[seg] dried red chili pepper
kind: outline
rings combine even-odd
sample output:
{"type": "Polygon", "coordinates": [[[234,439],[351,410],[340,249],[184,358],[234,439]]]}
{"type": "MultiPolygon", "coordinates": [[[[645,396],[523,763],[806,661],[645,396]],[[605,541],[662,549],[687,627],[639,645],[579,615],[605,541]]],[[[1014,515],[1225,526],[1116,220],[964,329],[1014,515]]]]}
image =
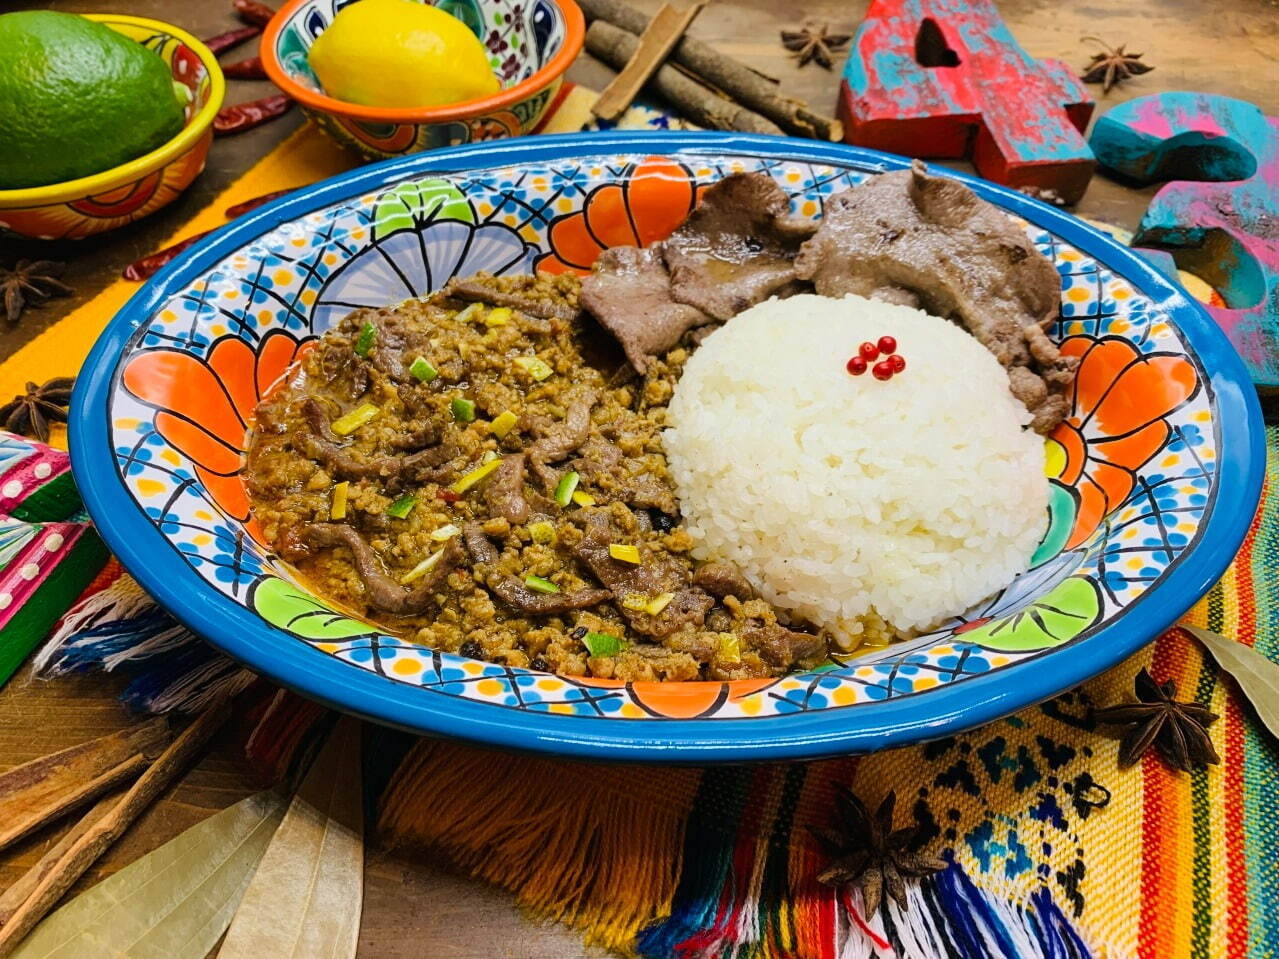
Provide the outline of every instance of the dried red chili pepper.
{"type": "Polygon", "coordinates": [[[198,233],[168,247],[147,256],[125,267],[122,273],[123,278],[133,281],[142,281],[148,279],[182,252],[213,231],[209,230],[198,233]]]}
{"type": "Polygon", "coordinates": [[[222,66],[223,73],[227,78],[242,79],[266,79],[267,75],[263,67],[260,57],[255,56],[250,58],[222,66]]]}
{"type": "Polygon", "coordinates": [[[291,97],[283,94],[276,94],[257,100],[225,107],[214,117],[213,126],[215,136],[225,136],[240,133],[282,116],[290,110],[294,102],[291,97]]]}
{"type": "Polygon", "coordinates": [[[261,32],[261,28],[257,26],[248,26],[238,28],[202,41],[211,51],[216,56],[232,48],[257,35],[261,32]]]}
{"type": "Polygon", "coordinates": [[[246,22],[263,28],[272,18],[276,11],[272,8],[255,0],[234,0],[233,5],[236,13],[246,22]]]}
{"type": "Polygon", "coordinates": [[[291,188],[275,191],[240,202],[229,207],[224,212],[227,219],[233,219],[251,211],[279,197],[291,192],[291,188]]]}

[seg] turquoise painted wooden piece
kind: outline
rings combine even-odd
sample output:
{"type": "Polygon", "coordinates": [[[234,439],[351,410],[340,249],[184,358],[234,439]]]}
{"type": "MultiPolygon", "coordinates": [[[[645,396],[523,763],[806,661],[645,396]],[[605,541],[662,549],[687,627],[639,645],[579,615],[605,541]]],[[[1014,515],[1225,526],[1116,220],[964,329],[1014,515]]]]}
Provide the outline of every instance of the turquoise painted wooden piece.
{"type": "Polygon", "coordinates": [[[1220,292],[1226,307],[1205,306],[1242,356],[1256,385],[1267,390],[1279,389],[1279,118],[1265,116],[1259,108],[1244,101],[1210,94],[1175,92],[1144,96],[1114,108],[1097,121],[1090,142],[1100,164],[1140,184],[1172,180],[1154,196],[1133,239],[1133,246],[1153,246],[1170,250],[1179,267],[1204,278],[1220,292]]]}
{"type": "Polygon", "coordinates": [[[1054,195],[1061,202],[1074,203],[1084,194],[1096,164],[1083,135],[1095,105],[1071,67],[1058,60],[1035,60],[1020,47],[990,0],[873,0],[853,43],[844,72],[837,108],[850,143],[919,158],[970,158],[980,175],[1001,184],[1054,195]]]}

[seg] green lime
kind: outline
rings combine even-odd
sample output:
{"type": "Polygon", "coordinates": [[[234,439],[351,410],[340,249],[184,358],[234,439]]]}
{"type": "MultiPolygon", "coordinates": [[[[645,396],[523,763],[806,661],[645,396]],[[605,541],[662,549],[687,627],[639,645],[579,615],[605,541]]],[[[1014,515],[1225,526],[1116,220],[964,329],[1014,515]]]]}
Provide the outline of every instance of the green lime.
{"type": "Polygon", "coordinates": [[[25,11],[0,15],[0,144],[0,190],[42,186],[98,173],[147,153],[175,135],[183,126],[183,105],[176,96],[169,67],[156,53],[100,23],[75,15],[46,11],[25,11]]]}

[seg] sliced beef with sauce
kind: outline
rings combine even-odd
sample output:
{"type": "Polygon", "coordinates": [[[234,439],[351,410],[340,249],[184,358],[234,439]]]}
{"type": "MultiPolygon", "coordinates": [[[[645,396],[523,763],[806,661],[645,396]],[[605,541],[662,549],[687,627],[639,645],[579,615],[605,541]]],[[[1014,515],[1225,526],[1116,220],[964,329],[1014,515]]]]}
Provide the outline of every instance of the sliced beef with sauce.
{"type": "Polygon", "coordinates": [[[341,523],[313,523],[302,529],[302,539],[311,548],[344,547],[350,551],[354,566],[364,586],[366,599],[371,606],[394,615],[411,615],[420,614],[436,606],[436,596],[447,577],[464,559],[466,553],[455,538],[446,542],[439,560],[408,589],[387,575],[375,551],[354,528],[341,523]]]}
{"type": "Polygon", "coordinates": [[[762,659],[774,666],[788,669],[800,665],[814,665],[828,654],[825,640],[815,634],[791,630],[777,623],[746,626],[740,633],[741,639],[758,652],[762,659]]]}
{"type": "Polygon", "coordinates": [[[722,599],[727,596],[733,596],[740,600],[750,600],[754,595],[754,590],[745,578],[734,566],[720,562],[708,562],[695,569],[693,583],[716,597],[722,599]]]}
{"type": "Polygon", "coordinates": [[[548,594],[536,591],[516,579],[508,578],[496,578],[488,584],[493,593],[517,611],[533,615],[561,615],[572,611],[590,608],[609,601],[614,597],[608,589],[590,588],[548,594]]]}
{"type": "Polygon", "coordinates": [[[673,348],[687,331],[706,324],[710,319],[695,307],[676,302],[672,297],[670,276],[657,248],[615,247],[603,252],[596,263],[594,272],[581,281],[581,303],[618,342],[633,367],[640,372],[645,372],[651,359],[673,348]]]}
{"type": "Polygon", "coordinates": [[[496,277],[482,272],[470,278],[453,278],[446,286],[444,292],[453,298],[468,302],[479,302],[490,306],[509,307],[533,317],[571,321],[577,318],[581,311],[577,303],[579,291],[575,281],[570,277],[557,277],[544,274],[496,277]]]}
{"type": "Polygon", "coordinates": [[[315,364],[318,379],[333,395],[345,399],[352,400],[364,394],[369,386],[369,375],[367,363],[353,351],[351,342],[345,338],[336,336],[322,340],[317,350],[317,360],[315,364]]]}
{"type": "Polygon", "coordinates": [[[928,175],[918,160],[910,169],[875,176],[828,201],[819,231],[803,247],[795,263],[799,277],[814,282],[817,294],[837,297],[851,293],[914,306],[959,322],[1008,369],[1011,390],[1033,415],[1032,427],[1039,433],[1049,433],[1067,414],[1066,392],[1078,361],[1062,355],[1043,330],[1059,313],[1060,280],[1053,265],[1037,251],[1021,227],[958,181],[928,175]]]}
{"type": "Polygon", "coordinates": [[[623,601],[619,609],[636,632],[655,637],[666,637],[688,625],[701,626],[714,601],[711,596],[692,585],[688,567],[676,557],[668,553],[652,553],[641,549],[641,563],[635,564],[612,558],[609,546],[625,542],[625,537],[613,526],[606,511],[594,510],[588,518],[584,534],[574,552],[599,581],[623,601]],[[670,601],[656,614],[644,610],[628,608],[625,601],[628,596],[646,597],[651,600],[672,593],[670,601]]]}
{"type": "Polygon", "coordinates": [[[491,513],[502,517],[512,524],[524,523],[528,519],[529,507],[524,491],[526,454],[519,453],[503,456],[501,464],[487,483],[484,492],[485,501],[491,513]]]}
{"type": "Polygon", "coordinates": [[[706,190],[693,214],[662,245],[662,256],[670,274],[672,299],[692,306],[721,323],[773,295],[784,295],[799,290],[793,261],[802,243],[814,234],[816,223],[790,215],[788,197],[770,176],[763,173],[741,173],[729,175],[706,190]]]}
{"type": "Polygon", "coordinates": [[[542,431],[542,435],[526,450],[529,466],[548,487],[554,486],[559,476],[550,465],[570,457],[587,439],[591,429],[591,412],[600,397],[600,392],[592,387],[582,387],[574,390],[563,420],[557,422],[542,431]]]}
{"type": "MultiPolygon", "coordinates": [[[[390,488],[397,488],[408,483],[439,482],[452,477],[456,472],[449,462],[458,454],[457,448],[452,442],[431,446],[406,456],[386,455],[364,456],[344,446],[330,428],[326,413],[317,400],[310,398],[304,402],[302,409],[305,428],[298,430],[294,437],[295,447],[323,465],[328,474],[338,480],[381,479],[390,488]]],[[[424,431],[414,438],[425,442],[438,442],[439,431],[424,431]]]]}

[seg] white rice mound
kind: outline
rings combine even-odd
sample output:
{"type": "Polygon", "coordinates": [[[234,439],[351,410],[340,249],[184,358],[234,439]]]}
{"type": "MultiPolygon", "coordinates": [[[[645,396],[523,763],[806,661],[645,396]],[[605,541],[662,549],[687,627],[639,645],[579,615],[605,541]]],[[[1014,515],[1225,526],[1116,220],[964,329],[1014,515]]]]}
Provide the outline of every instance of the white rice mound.
{"type": "Polygon", "coordinates": [[[708,337],[689,359],[671,401],[663,441],[696,558],[724,560],[737,566],[764,599],[800,620],[828,629],[846,649],[870,638],[863,631],[885,621],[898,632],[922,631],[966,610],[1024,572],[1046,526],[1048,490],[1042,438],[1024,427],[1032,417],[1010,392],[1006,373],[990,352],[956,324],[915,309],[850,295],[842,299],[803,295],[767,301],[740,314],[708,337]],[[907,368],[888,382],[847,373],[844,365],[864,341],[876,342],[885,333],[894,337],[907,368]]]}

